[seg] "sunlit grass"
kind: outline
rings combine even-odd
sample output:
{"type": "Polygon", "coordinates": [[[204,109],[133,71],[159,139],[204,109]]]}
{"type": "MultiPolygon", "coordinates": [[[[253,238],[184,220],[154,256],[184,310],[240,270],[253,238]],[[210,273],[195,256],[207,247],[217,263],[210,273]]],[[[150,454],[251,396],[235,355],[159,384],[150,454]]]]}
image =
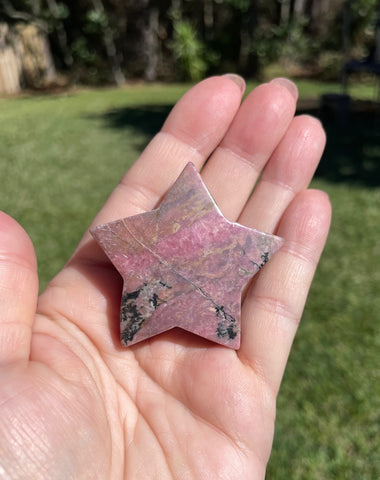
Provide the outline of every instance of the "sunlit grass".
{"type": "Polygon", "coordinates": [[[267,479],[358,479],[372,480],[380,476],[379,440],[380,430],[380,384],[379,351],[380,346],[379,323],[380,299],[379,293],[380,277],[379,263],[380,257],[379,226],[380,190],[341,184],[331,184],[322,180],[316,180],[312,186],[328,191],[333,207],[333,221],[330,236],[317,273],[294,346],[279,397],[277,430],[274,446],[274,451],[269,467],[267,479]]]}

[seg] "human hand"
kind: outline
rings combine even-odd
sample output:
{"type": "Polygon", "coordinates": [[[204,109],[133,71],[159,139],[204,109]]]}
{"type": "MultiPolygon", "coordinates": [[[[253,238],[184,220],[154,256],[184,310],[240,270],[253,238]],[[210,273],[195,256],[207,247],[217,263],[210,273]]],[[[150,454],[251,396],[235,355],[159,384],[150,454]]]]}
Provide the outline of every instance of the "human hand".
{"type": "Polygon", "coordinates": [[[280,78],[256,88],[240,106],[243,89],[239,87],[239,80],[226,76],[205,80],[189,91],[176,105],[161,130],[126,174],[95,219],[93,226],[153,209],[188,162],[193,162],[202,171],[203,179],[227,219],[284,237],[285,245],[253,280],[242,305],[242,339],[240,351],[234,351],[177,329],[128,348],[121,348],[119,341],[119,313],[122,279],[87,231],[66,267],[51,282],[37,303],[38,284],[35,255],[30,239],[20,226],[3,212],[0,217],[0,479],[160,479],[240,479],[263,479],[273,440],[276,398],[289,352],[302,312],[312,278],[327,236],[330,220],[330,204],[324,192],[306,189],[324,149],[325,137],[318,121],[307,116],[294,117],[297,92],[294,85],[280,78]]]}

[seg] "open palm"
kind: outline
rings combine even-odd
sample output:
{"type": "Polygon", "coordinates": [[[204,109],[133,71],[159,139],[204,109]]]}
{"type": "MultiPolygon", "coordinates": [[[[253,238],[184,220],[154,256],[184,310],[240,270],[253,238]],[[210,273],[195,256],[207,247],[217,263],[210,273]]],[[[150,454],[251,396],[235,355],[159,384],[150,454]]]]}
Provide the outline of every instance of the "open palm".
{"type": "Polygon", "coordinates": [[[51,282],[37,302],[38,285],[34,252],[29,238],[19,225],[3,212],[0,217],[0,479],[198,479],[263,479],[273,440],[276,397],[291,345],[315,269],[326,238],[330,219],[329,201],[324,193],[306,189],[322,153],[325,137],[319,122],[307,116],[294,117],[297,92],[293,84],[281,78],[255,88],[240,106],[243,89],[241,81],[232,75],[205,80],[189,91],[176,105],[162,128],[118,185],[94,221],[95,225],[153,209],[188,162],[192,161],[202,172],[203,179],[225,216],[242,224],[282,236],[286,240],[284,246],[256,277],[245,296],[242,309],[242,345],[237,353],[177,329],[128,348],[119,345],[119,308],[122,283],[119,275],[87,232],[66,266],[51,282]]]}

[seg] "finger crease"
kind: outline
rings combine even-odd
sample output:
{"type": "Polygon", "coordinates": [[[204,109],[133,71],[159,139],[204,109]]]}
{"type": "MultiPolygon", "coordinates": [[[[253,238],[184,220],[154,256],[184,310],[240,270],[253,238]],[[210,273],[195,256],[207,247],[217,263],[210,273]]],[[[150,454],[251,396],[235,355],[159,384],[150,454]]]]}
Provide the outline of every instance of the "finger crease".
{"type": "MultiPolygon", "coordinates": [[[[161,131],[156,135],[156,139],[160,137],[161,136],[166,136],[171,138],[176,142],[180,144],[187,149],[193,154],[195,154],[201,159],[205,158],[204,157],[204,156],[198,147],[190,145],[189,143],[183,140],[174,134],[170,132],[161,131]]],[[[194,139],[190,137],[190,140],[194,140],[194,139]]]]}
{"type": "Polygon", "coordinates": [[[282,301],[277,298],[268,296],[254,295],[252,299],[255,304],[264,311],[273,315],[277,318],[283,318],[289,320],[296,325],[300,324],[299,323],[299,316],[290,306],[287,302],[282,301]]]}
{"type": "Polygon", "coordinates": [[[0,264],[2,269],[4,269],[4,267],[10,267],[12,268],[17,267],[32,272],[30,273],[34,273],[35,271],[33,267],[30,263],[30,262],[20,260],[20,256],[15,255],[3,254],[2,256],[0,252],[0,264]]]}
{"type": "Polygon", "coordinates": [[[233,156],[233,157],[249,167],[253,170],[256,175],[260,174],[259,173],[259,169],[257,165],[253,162],[249,160],[249,157],[252,157],[252,155],[248,154],[248,152],[243,151],[239,153],[232,149],[224,146],[219,146],[218,148],[223,151],[233,156]]]}
{"type": "Polygon", "coordinates": [[[136,197],[135,201],[128,199],[128,203],[134,206],[142,212],[144,212],[151,209],[152,204],[155,204],[161,195],[156,191],[152,188],[148,186],[141,183],[134,182],[134,185],[127,180],[122,179],[118,186],[127,190],[128,194],[136,197]]]}
{"type": "Polygon", "coordinates": [[[285,190],[291,192],[294,196],[295,194],[295,189],[290,184],[277,180],[271,180],[261,177],[260,182],[263,184],[268,184],[271,186],[279,187],[285,190]]]}
{"type": "Polygon", "coordinates": [[[313,250],[309,247],[299,242],[291,241],[287,241],[282,248],[282,252],[304,262],[309,263],[315,267],[316,267],[318,260],[314,257],[315,250],[313,250]]]}

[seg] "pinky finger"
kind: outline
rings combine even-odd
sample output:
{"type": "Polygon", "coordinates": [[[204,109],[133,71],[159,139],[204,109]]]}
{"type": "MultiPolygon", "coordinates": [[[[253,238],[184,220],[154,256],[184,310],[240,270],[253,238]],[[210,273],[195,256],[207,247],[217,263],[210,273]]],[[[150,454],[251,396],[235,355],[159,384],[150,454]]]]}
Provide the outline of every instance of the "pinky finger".
{"type": "Polygon", "coordinates": [[[243,306],[243,337],[239,355],[243,361],[251,365],[266,381],[276,394],[278,391],[291,347],[304,307],[309,289],[322,251],[326,241],[331,219],[331,207],[326,193],[315,190],[307,190],[298,194],[282,216],[277,233],[285,239],[285,244],[262,272],[248,293],[243,306]]]}
{"type": "Polygon", "coordinates": [[[38,292],[37,264],[33,246],[27,234],[17,222],[4,213],[0,211],[0,367],[21,361],[26,362],[29,358],[31,338],[31,331],[35,315],[38,292]]]}

